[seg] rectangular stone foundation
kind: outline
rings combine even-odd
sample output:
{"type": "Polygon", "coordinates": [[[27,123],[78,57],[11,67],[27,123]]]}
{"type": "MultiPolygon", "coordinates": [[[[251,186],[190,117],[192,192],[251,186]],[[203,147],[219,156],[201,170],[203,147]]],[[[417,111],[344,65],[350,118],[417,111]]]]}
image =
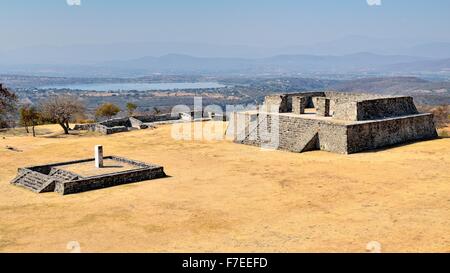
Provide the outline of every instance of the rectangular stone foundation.
{"type": "Polygon", "coordinates": [[[159,178],[165,177],[165,175],[162,167],[155,167],[151,168],[147,168],[105,175],[83,179],[69,182],[57,181],[55,187],[55,191],[63,195],[78,193],[93,190],[101,189],[120,185],[127,184],[159,178]]]}
{"type": "Polygon", "coordinates": [[[19,169],[17,177],[11,183],[15,185],[23,187],[38,193],[54,191],[64,195],[77,193],[111,187],[126,184],[166,177],[163,166],[154,165],[114,156],[104,157],[105,161],[116,163],[99,169],[95,173],[95,159],[89,159],[36,166],[19,169]],[[93,165],[88,171],[77,168],[84,168],[88,163],[93,165]],[[122,168],[122,171],[116,168],[122,168]],[[110,172],[107,168],[111,168],[110,172]]]}

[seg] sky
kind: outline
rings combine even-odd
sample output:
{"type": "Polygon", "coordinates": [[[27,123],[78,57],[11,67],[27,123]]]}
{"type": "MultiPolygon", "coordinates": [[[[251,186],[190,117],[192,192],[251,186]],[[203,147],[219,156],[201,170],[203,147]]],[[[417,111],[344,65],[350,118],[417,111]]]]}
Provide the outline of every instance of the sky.
{"type": "Polygon", "coordinates": [[[450,1],[446,0],[260,0],[97,0],[0,0],[0,51],[34,46],[49,45],[106,44],[128,42],[163,42],[202,43],[270,47],[290,46],[312,44],[357,35],[372,37],[401,39],[413,42],[450,42],[450,1]]]}

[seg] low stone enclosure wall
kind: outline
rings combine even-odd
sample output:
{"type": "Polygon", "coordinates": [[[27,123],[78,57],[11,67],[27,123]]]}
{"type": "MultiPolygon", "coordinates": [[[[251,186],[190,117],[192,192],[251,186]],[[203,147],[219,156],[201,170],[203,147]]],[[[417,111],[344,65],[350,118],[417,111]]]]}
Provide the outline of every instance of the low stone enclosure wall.
{"type": "Polygon", "coordinates": [[[75,125],[74,130],[83,130],[99,132],[99,133],[107,135],[118,133],[125,132],[132,130],[141,129],[146,129],[152,127],[152,123],[155,123],[167,121],[173,121],[180,120],[181,116],[178,115],[174,117],[170,114],[164,114],[162,115],[136,116],[123,118],[119,118],[108,120],[101,122],[93,124],[87,124],[75,125]]]}
{"type": "Polygon", "coordinates": [[[165,123],[180,122],[205,121],[214,119],[215,120],[221,120],[226,121],[226,115],[221,116],[213,113],[208,113],[201,111],[199,112],[181,113],[174,116],[171,114],[154,115],[142,116],[137,116],[113,119],[93,124],[85,124],[75,125],[74,130],[92,131],[107,135],[124,132],[132,130],[153,128],[156,125],[165,123]]]}
{"type": "Polygon", "coordinates": [[[89,159],[37,166],[22,168],[18,169],[18,175],[11,182],[11,184],[23,187],[37,193],[51,192],[55,191],[63,195],[71,194],[111,187],[126,184],[166,177],[163,166],[154,165],[115,156],[104,157],[104,159],[132,165],[135,168],[124,171],[115,172],[85,177],[75,172],[60,169],[67,166],[85,163],[90,163],[94,164],[95,159],[89,159]]]}
{"type": "Polygon", "coordinates": [[[411,97],[385,97],[378,95],[329,92],[310,92],[281,95],[267,96],[262,111],[235,112],[228,128],[233,128],[231,135],[237,143],[296,152],[304,152],[314,150],[321,150],[344,154],[348,154],[381,148],[413,141],[433,139],[437,137],[437,133],[434,123],[432,114],[420,114],[417,110],[411,97]]]}

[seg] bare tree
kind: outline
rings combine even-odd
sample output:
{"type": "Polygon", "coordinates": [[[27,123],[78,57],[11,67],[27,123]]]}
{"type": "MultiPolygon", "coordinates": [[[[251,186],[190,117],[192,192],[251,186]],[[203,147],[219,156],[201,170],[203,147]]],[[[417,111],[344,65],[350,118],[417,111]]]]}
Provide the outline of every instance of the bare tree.
{"type": "Polygon", "coordinates": [[[16,110],[17,97],[16,95],[5,88],[4,89],[1,83],[0,85],[0,128],[9,127],[13,116],[16,110]]]}
{"type": "Polygon", "coordinates": [[[153,110],[154,114],[157,115],[161,114],[162,111],[157,107],[154,107],[153,110]]]}
{"type": "Polygon", "coordinates": [[[70,127],[69,124],[73,119],[76,115],[82,114],[86,111],[84,105],[76,96],[62,95],[56,95],[58,96],[53,96],[42,102],[40,107],[43,119],[55,123],[59,124],[63,129],[65,134],[69,134],[70,127]]]}

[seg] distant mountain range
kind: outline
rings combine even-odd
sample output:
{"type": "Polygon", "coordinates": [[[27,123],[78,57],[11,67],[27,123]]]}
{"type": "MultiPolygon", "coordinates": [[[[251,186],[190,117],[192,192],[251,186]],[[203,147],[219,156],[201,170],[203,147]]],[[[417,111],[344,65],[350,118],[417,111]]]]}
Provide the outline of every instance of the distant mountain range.
{"type": "Polygon", "coordinates": [[[0,65],[0,73],[55,76],[104,77],[136,77],[159,73],[164,74],[218,75],[274,75],[304,73],[342,74],[347,73],[400,73],[423,72],[450,72],[450,59],[438,60],[422,57],[402,55],[381,55],[370,53],[358,53],[349,55],[337,56],[302,55],[278,55],[273,57],[252,59],[238,58],[219,58],[199,57],[177,54],[170,54],[159,57],[145,57],[122,61],[112,61],[89,65],[0,65]]]}
{"type": "Polygon", "coordinates": [[[400,72],[398,73],[405,72],[445,72],[450,73],[450,58],[446,59],[434,60],[429,60],[410,62],[400,63],[392,65],[385,67],[385,71],[400,72]]]}
{"type": "Polygon", "coordinates": [[[450,43],[437,43],[415,44],[409,41],[373,38],[361,36],[350,36],[332,41],[299,46],[272,48],[253,46],[242,46],[187,43],[130,43],[99,45],[45,46],[23,48],[0,53],[0,73],[59,76],[136,77],[155,73],[192,74],[241,74],[250,75],[273,74],[318,73],[413,73],[417,72],[438,73],[450,71],[450,43]]]}
{"type": "Polygon", "coordinates": [[[340,72],[373,71],[391,65],[400,63],[419,62],[428,60],[427,58],[410,56],[392,55],[387,56],[368,53],[358,53],[349,55],[339,56],[295,55],[279,55],[271,57],[254,59],[234,58],[203,58],[177,54],[171,54],[160,57],[146,57],[125,61],[108,62],[97,65],[97,67],[107,67],[116,70],[122,69],[129,70],[141,70],[150,73],[239,73],[250,74],[273,73],[308,72],[316,72],[333,73],[340,72]]]}
{"type": "Polygon", "coordinates": [[[139,58],[143,56],[162,56],[173,53],[200,57],[215,58],[244,58],[248,59],[263,58],[280,55],[306,55],[335,56],[350,55],[360,52],[369,52],[380,55],[402,55],[440,59],[450,58],[450,42],[431,42],[423,43],[411,40],[388,38],[377,38],[353,35],[329,41],[312,43],[306,42],[302,45],[271,47],[264,45],[227,45],[210,43],[164,42],[128,42],[108,44],[80,44],[59,46],[49,45],[31,46],[0,52],[0,63],[7,65],[39,64],[88,65],[116,60],[130,60],[139,58]]]}

